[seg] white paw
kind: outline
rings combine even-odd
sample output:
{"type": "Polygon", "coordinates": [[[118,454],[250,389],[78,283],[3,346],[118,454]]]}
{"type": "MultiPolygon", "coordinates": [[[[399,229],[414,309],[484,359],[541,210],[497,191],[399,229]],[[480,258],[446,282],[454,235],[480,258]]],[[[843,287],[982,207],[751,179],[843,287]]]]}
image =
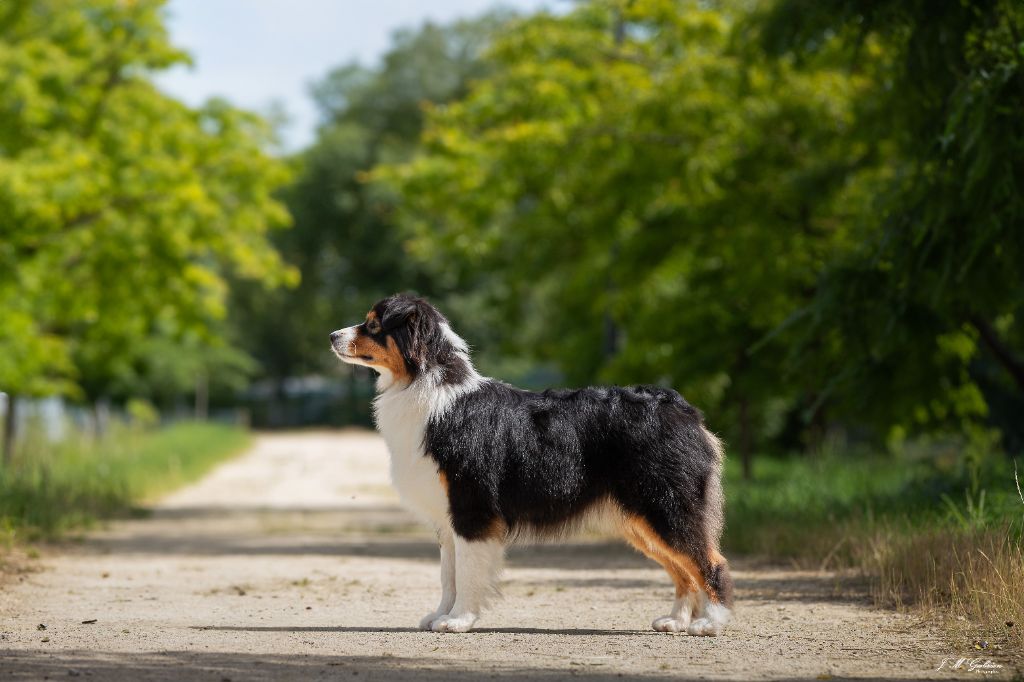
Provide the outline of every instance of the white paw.
{"type": "Polygon", "coordinates": [[[686,631],[689,620],[670,616],[664,616],[655,620],[652,624],[654,630],[660,632],[678,633],[686,631]]]}
{"type": "Polygon", "coordinates": [[[419,623],[419,629],[424,630],[431,630],[431,626],[434,621],[439,619],[442,616],[446,615],[446,612],[433,611],[422,618],[419,623]]]}
{"type": "Polygon", "coordinates": [[[691,622],[687,629],[687,634],[695,636],[718,636],[722,630],[722,624],[707,618],[701,618],[691,622]]]}
{"type": "Polygon", "coordinates": [[[470,613],[459,616],[444,615],[430,623],[430,629],[436,632],[444,632],[457,633],[468,632],[472,627],[476,620],[476,616],[470,613]]]}

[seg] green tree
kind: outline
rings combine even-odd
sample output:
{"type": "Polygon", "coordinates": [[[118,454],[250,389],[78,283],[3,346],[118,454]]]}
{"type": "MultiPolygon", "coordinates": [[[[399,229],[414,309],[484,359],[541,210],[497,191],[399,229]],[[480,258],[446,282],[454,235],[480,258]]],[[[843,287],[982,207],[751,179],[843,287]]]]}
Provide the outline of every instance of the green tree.
{"type": "Polygon", "coordinates": [[[150,80],[151,73],[188,59],[168,43],[160,1],[13,0],[0,6],[0,331],[0,388],[14,396],[66,391],[90,400],[114,395],[120,386],[138,385],[146,339],[196,335],[213,340],[225,311],[227,273],[273,285],[295,279],[267,240],[268,229],[288,223],[287,211],[272,195],[287,179],[286,168],[263,151],[271,133],[261,119],[216,100],[192,110],[159,91],[150,80]]]}
{"type": "MultiPolygon", "coordinates": [[[[1024,428],[1019,417],[1024,405],[1024,75],[1024,5],[1013,0],[966,0],[959,2],[829,0],[815,3],[781,0],[754,22],[751,43],[760,43],[771,58],[814,60],[828,37],[835,36],[844,46],[846,67],[852,74],[862,69],[861,48],[866,42],[880,44],[885,56],[854,119],[850,134],[887,147],[869,184],[876,201],[864,202],[851,220],[864,246],[829,261],[807,314],[805,330],[811,337],[829,336],[843,351],[823,369],[835,377],[828,390],[848,406],[847,412],[868,416],[881,425],[962,430],[983,417],[1002,428],[1012,449],[1024,448],[1024,428]]],[[[804,358],[818,362],[813,351],[804,358]]]]}
{"type": "Polygon", "coordinates": [[[398,290],[415,289],[430,293],[432,282],[406,251],[402,235],[394,220],[394,197],[381,187],[366,183],[366,174],[378,163],[407,159],[416,147],[428,103],[443,103],[466,94],[468,83],[484,74],[481,51],[508,16],[498,13],[445,26],[427,23],[417,30],[397,32],[380,65],[372,68],[353,63],[335,69],[311,88],[323,121],[313,146],[296,156],[297,179],[281,195],[296,219],[293,229],[275,236],[275,243],[286,260],[302,273],[302,283],[293,290],[280,290],[269,296],[241,287],[236,298],[237,324],[250,351],[262,364],[264,373],[280,385],[287,377],[323,371],[336,365],[326,346],[328,332],[363,315],[371,302],[398,290]]]}
{"type": "Polygon", "coordinates": [[[867,150],[845,140],[851,105],[865,84],[826,64],[805,72],[786,62],[752,64],[730,43],[742,6],[651,0],[631,3],[589,2],[565,16],[538,15],[504,32],[491,53],[494,74],[477,84],[466,99],[433,111],[420,153],[409,163],[381,169],[378,174],[401,193],[413,248],[451,288],[484,290],[501,327],[517,330],[507,346],[557,364],[571,384],[595,381],[650,381],[672,384],[715,415],[715,423],[737,442],[748,470],[754,446],[778,429],[779,416],[813,391],[813,384],[784,371],[788,335],[775,334],[752,357],[749,350],[776,330],[798,306],[806,303],[822,262],[849,238],[834,200],[849,169],[862,163],[867,150]]]}

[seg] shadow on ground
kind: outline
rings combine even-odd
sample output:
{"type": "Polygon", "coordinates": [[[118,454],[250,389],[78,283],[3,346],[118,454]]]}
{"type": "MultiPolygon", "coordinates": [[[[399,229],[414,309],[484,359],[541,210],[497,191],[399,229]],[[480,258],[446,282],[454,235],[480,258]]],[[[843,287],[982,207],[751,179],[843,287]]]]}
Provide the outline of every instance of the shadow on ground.
{"type": "MultiPolygon", "coordinates": [[[[137,555],[237,557],[313,556],[410,561],[430,565],[438,563],[438,549],[430,534],[403,509],[392,504],[354,508],[281,509],[258,507],[229,508],[197,507],[159,510],[150,520],[126,526],[129,531],[101,537],[77,551],[137,555]],[[177,525],[187,521],[189,532],[169,533],[165,524],[177,525]]],[[[588,570],[649,569],[654,565],[620,541],[591,539],[563,543],[513,546],[508,553],[507,566],[514,569],[557,569],[563,573],[553,580],[523,575],[516,585],[539,588],[553,584],[566,588],[656,589],[663,587],[666,581],[627,574],[595,577],[578,574],[588,570]]],[[[862,581],[819,572],[764,568],[755,561],[741,558],[732,562],[739,598],[750,601],[845,601],[866,603],[862,581]]]]}
{"type": "MultiPolygon", "coordinates": [[[[205,631],[236,632],[313,632],[336,633],[414,633],[425,632],[417,628],[406,627],[343,626],[194,626],[190,629],[205,631]]],[[[649,635],[655,637],[663,636],[651,630],[620,630],[577,628],[528,628],[520,627],[498,628],[477,627],[472,630],[475,634],[524,634],[547,635],[588,636],[598,635],[605,636],[625,636],[632,637],[649,635]]]]}
{"type": "MultiPolygon", "coordinates": [[[[150,682],[167,680],[240,681],[316,680],[323,679],[474,682],[481,679],[516,680],[575,680],[668,679],[679,681],[705,679],[704,675],[691,677],[674,670],[644,675],[600,670],[583,662],[562,670],[523,666],[496,665],[488,668],[460,669],[460,664],[389,656],[250,655],[233,653],[205,653],[182,651],[131,654],[81,651],[48,652],[36,650],[0,653],[0,666],[4,671],[3,679],[64,679],[84,676],[92,680],[128,680],[150,682]]],[[[885,679],[861,677],[857,680],[885,679]]]]}

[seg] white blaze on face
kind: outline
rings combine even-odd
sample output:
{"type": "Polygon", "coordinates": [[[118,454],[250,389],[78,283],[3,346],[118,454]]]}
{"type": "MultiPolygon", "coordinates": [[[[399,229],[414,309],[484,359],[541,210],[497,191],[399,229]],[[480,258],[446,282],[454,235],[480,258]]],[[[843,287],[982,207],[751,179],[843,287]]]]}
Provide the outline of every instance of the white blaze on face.
{"type": "Polygon", "coordinates": [[[333,332],[332,350],[342,361],[347,363],[368,366],[367,363],[352,355],[352,345],[357,336],[357,326],[353,326],[333,332]]]}

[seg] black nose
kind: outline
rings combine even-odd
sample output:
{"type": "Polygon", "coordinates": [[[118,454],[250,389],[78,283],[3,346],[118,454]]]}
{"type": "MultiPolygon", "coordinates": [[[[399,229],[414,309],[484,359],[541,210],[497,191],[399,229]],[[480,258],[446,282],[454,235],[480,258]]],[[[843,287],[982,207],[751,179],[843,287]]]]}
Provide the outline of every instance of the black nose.
{"type": "Polygon", "coordinates": [[[334,331],[329,335],[332,343],[336,341],[339,336],[341,335],[339,331],[334,331]]]}

